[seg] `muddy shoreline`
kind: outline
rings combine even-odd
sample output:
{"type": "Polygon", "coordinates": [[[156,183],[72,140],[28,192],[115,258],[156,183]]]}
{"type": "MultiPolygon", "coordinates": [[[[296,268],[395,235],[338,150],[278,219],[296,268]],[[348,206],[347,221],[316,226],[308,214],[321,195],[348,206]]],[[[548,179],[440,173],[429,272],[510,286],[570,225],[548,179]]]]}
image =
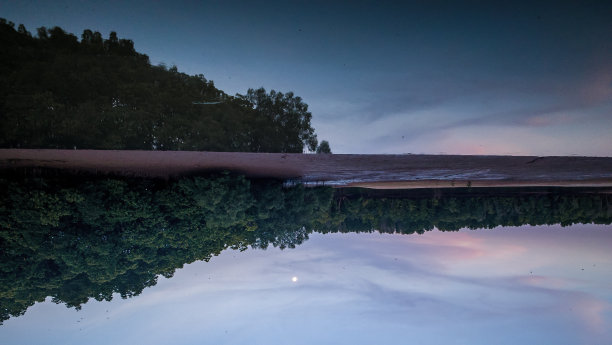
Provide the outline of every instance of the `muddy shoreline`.
{"type": "Polygon", "coordinates": [[[612,157],[570,157],[434,155],[366,155],[344,154],[324,155],[304,154],[215,152],[169,151],[92,150],[0,149],[0,173],[29,169],[53,170],[70,174],[86,174],[159,178],[166,179],[225,171],[240,173],[252,178],[273,178],[312,184],[323,184],[338,187],[356,187],[382,189],[443,188],[480,187],[519,187],[542,186],[575,187],[612,187],[612,157]]]}

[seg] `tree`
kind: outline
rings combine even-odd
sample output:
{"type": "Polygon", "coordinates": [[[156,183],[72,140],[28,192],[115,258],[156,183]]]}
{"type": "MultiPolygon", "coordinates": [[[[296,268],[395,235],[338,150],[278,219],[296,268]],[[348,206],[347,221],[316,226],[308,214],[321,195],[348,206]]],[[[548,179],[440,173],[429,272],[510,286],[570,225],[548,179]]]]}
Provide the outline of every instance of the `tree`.
{"type": "Polygon", "coordinates": [[[196,260],[207,260],[225,250],[270,247],[293,248],[307,240],[312,232],[328,233],[341,232],[422,233],[433,230],[451,231],[505,226],[585,223],[608,224],[612,222],[612,202],[609,195],[579,191],[575,194],[533,193],[510,195],[483,194],[473,196],[459,192],[446,196],[399,192],[297,186],[289,189],[277,180],[249,180],[240,175],[218,174],[166,181],[149,179],[61,176],[34,178],[11,176],[0,176],[0,307],[0,324],[12,316],[22,315],[29,306],[50,296],[55,303],[64,303],[69,307],[79,308],[90,299],[111,300],[115,294],[125,298],[139,295],[145,288],[155,285],[159,275],[170,278],[177,269],[196,260]]]}
{"type": "Polygon", "coordinates": [[[332,153],[328,142],[329,141],[323,140],[319,145],[316,150],[316,153],[319,154],[330,154],[332,153]]]}

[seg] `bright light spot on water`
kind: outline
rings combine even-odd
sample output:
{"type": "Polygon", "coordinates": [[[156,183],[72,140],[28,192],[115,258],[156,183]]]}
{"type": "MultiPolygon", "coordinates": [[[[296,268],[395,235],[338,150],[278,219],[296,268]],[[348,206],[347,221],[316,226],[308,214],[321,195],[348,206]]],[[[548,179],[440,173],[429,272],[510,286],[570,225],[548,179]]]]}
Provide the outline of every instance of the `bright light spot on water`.
{"type": "Polygon", "coordinates": [[[293,276],[291,280],[293,281],[291,282],[297,282],[298,280],[299,279],[295,276],[294,277],[293,276]]]}

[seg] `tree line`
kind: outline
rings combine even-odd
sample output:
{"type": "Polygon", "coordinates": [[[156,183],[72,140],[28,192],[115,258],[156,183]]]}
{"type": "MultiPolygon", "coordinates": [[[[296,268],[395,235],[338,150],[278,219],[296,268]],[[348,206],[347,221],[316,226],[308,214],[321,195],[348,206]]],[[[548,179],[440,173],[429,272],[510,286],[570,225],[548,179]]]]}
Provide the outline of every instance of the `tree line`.
{"type": "Polygon", "coordinates": [[[473,229],[525,225],[591,223],[608,224],[612,223],[612,198],[605,194],[542,194],[507,196],[498,195],[437,197],[433,196],[403,197],[374,197],[363,194],[346,195],[343,191],[327,187],[307,188],[300,186],[286,188],[280,181],[250,180],[238,175],[220,174],[207,177],[186,178],[168,181],[122,178],[0,177],[0,321],[23,314],[28,307],[51,296],[54,302],[77,308],[89,300],[111,300],[114,293],[126,298],[140,294],[145,288],[155,285],[159,276],[171,277],[175,270],[197,260],[207,260],[227,249],[266,248],[270,245],[281,248],[292,248],[304,242],[312,232],[378,232],[407,234],[420,233],[434,229],[452,231],[467,227],[473,229]]]}
{"type": "MultiPolygon", "coordinates": [[[[37,29],[34,36],[23,26],[0,19],[0,147],[8,148],[185,150],[264,152],[287,152],[300,153],[306,150],[314,152],[319,147],[317,137],[311,125],[312,116],[303,100],[291,92],[266,91],[262,88],[248,90],[246,94],[231,96],[216,88],[213,82],[200,75],[189,75],[179,72],[176,66],[151,65],[148,56],[136,51],[132,40],[120,38],[114,31],[105,39],[98,31],[84,30],[80,39],[58,27],[37,29]]],[[[325,145],[322,151],[329,151],[325,145]]]]}

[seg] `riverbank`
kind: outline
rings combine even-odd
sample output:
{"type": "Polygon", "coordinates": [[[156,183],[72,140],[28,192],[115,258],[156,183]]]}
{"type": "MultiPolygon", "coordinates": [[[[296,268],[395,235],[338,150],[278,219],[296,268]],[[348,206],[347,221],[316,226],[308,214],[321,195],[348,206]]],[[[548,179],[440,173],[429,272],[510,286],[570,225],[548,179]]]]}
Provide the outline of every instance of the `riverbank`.
{"type": "Polygon", "coordinates": [[[577,187],[612,187],[612,157],[573,157],[497,156],[441,155],[370,155],[338,154],[330,155],[267,153],[160,151],[68,150],[0,149],[0,172],[32,169],[51,170],[74,174],[87,174],[160,178],[166,179],[222,171],[226,170],[243,174],[252,178],[271,178],[342,187],[355,187],[387,189],[471,187],[519,187],[542,186],[577,187]]]}

